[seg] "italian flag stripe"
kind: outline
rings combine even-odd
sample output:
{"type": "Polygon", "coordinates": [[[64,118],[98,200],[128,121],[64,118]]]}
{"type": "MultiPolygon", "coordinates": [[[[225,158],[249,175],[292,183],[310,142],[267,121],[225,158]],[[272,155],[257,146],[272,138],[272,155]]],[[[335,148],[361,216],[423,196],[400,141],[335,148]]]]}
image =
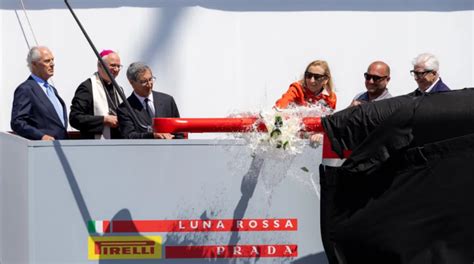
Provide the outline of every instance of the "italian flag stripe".
{"type": "Polygon", "coordinates": [[[104,221],[99,220],[97,221],[89,221],[88,226],[89,233],[100,233],[100,234],[104,233],[105,228],[104,227],[104,221]]]}
{"type": "Polygon", "coordinates": [[[199,219],[171,220],[98,220],[89,222],[89,232],[101,234],[108,233],[126,233],[149,232],[233,232],[237,231],[241,232],[264,231],[298,231],[298,219],[294,218],[272,218],[270,219],[209,219],[205,220],[199,219]]]}

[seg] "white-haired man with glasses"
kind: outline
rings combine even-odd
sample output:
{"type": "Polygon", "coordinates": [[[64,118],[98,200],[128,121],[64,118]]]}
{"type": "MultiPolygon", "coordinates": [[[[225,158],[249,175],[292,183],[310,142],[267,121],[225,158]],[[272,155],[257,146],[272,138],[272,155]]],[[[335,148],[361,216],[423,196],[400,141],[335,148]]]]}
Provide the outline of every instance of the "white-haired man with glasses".
{"type": "Polygon", "coordinates": [[[450,91],[450,89],[447,85],[443,83],[439,75],[439,62],[437,58],[432,54],[428,53],[422,53],[415,58],[412,62],[414,68],[410,72],[414,78],[418,85],[418,89],[408,94],[415,96],[420,96],[427,93],[436,93],[441,92],[450,91]]]}
{"type": "Polygon", "coordinates": [[[159,117],[180,118],[178,109],[173,97],[164,93],[153,91],[153,87],[156,79],[151,70],[150,67],[140,62],[135,62],[130,65],[127,70],[127,77],[133,89],[132,93],[127,99],[128,103],[130,104],[131,108],[138,120],[134,121],[131,113],[124,103],[119,106],[118,112],[118,116],[121,132],[123,137],[129,139],[164,139],[183,138],[183,134],[154,133],[152,129],[153,118],[159,117]]]}
{"type": "Polygon", "coordinates": [[[352,101],[350,106],[355,106],[366,103],[370,102],[377,101],[384,99],[391,98],[392,96],[389,92],[387,86],[390,79],[390,68],[385,62],[381,61],[373,61],[369,66],[367,70],[364,74],[365,84],[367,91],[357,94],[352,101]]]}

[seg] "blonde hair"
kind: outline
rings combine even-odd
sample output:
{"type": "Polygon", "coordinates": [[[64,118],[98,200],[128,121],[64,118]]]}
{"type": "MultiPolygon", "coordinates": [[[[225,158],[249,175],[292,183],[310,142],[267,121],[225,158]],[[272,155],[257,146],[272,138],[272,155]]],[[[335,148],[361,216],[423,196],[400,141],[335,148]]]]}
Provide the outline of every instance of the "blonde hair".
{"type": "MultiPolygon", "coordinates": [[[[323,60],[315,60],[308,64],[305,70],[306,73],[310,67],[314,66],[318,66],[324,69],[324,74],[328,77],[328,81],[325,86],[326,89],[330,95],[334,94],[334,86],[330,69],[327,62],[323,60]]],[[[305,78],[303,76],[303,78],[300,82],[306,86],[305,82],[305,78]]]]}

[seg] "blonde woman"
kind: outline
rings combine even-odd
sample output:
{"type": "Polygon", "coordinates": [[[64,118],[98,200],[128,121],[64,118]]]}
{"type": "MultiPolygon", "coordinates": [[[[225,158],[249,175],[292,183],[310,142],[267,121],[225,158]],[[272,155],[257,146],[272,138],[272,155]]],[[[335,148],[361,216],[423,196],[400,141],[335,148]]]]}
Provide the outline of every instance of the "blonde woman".
{"type": "Polygon", "coordinates": [[[288,90],[275,104],[276,108],[283,109],[288,107],[292,104],[299,106],[309,106],[318,102],[325,104],[332,109],[335,109],[337,99],[333,89],[333,84],[330,70],[326,61],[321,60],[317,60],[310,63],[306,68],[303,79],[291,84],[288,90]]]}
{"type": "MultiPolygon", "coordinates": [[[[320,60],[316,60],[307,65],[305,70],[303,79],[291,84],[287,92],[275,103],[275,107],[279,109],[283,109],[287,108],[291,105],[304,106],[310,106],[313,104],[320,103],[325,105],[334,110],[336,106],[337,99],[333,89],[333,83],[329,67],[326,61],[320,60]]],[[[316,146],[320,145],[323,140],[323,134],[319,133],[308,135],[310,140],[311,145],[316,146]]]]}

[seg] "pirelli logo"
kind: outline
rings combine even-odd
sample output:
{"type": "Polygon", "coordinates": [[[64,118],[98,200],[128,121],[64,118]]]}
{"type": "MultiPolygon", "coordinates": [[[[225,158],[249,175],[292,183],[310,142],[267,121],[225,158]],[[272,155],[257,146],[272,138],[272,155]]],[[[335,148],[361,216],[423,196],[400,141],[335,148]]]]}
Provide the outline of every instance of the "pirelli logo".
{"type": "Polygon", "coordinates": [[[162,236],[117,236],[103,237],[89,236],[88,241],[88,256],[89,260],[110,259],[160,259],[162,256],[162,236]]]}
{"type": "Polygon", "coordinates": [[[137,236],[137,234],[154,233],[236,232],[298,232],[298,218],[270,218],[256,219],[211,219],[141,220],[95,220],[88,223],[89,234],[88,245],[88,260],[111,260],[126,259],[130,260],[151,259],[206,259],[229,258],[294,258],[298,256],[298,245],[291,243],[267,243],[263,244],[258,242],[250,244],[215,244],[210,241],[204,245],[195,244],[183,245],[174,245],[170,243],[163,247],[161,236],[137,236]],[[126,236],[132,233],[136,236],[126,236]]]}

